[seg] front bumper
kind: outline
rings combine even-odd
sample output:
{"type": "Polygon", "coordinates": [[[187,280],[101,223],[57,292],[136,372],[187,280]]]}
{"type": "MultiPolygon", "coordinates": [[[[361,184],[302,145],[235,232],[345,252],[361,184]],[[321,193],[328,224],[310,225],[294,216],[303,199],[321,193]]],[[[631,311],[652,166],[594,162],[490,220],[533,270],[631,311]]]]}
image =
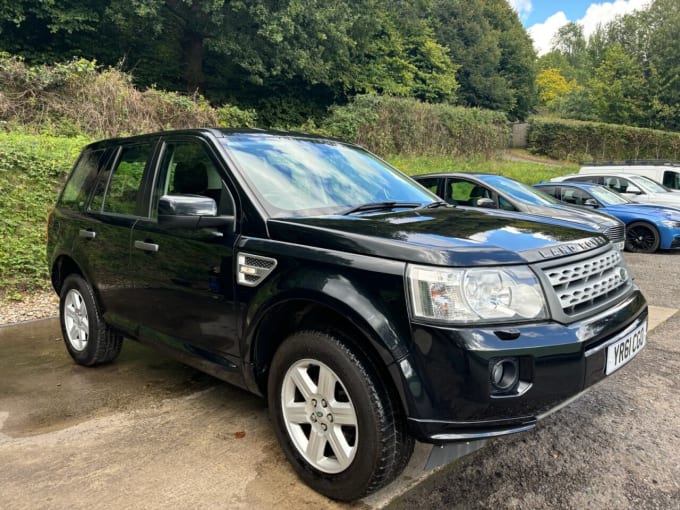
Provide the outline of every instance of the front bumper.
{"type": "Polygon", "coordinates": [[[414,347],[409,356],[391,367],[394,376],[402,379],[411,432],[421,441],[437,443],[485,438],[529,430],[542,418],[577,398],[591,386],[605,378],[606,345],[646,320],[648,314],[646,301],[636,288],[626,300],[597,316],[566,325],[550,321],[513,327],[467,328],[446,328],[422,324],[412,324],[414,347]],[[512,357],[519,359],[520,388],[512,394],[495,394],[489,375],[490,364],[494,359],[512,357]]]}

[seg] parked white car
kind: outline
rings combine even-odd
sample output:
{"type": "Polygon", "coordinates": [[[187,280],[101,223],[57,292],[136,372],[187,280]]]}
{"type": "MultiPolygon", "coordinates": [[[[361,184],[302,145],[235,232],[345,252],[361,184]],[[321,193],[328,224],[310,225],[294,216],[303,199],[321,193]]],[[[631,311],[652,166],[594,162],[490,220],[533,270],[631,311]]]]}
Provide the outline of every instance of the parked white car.
{"type": "Polygon", "coordinates": [[[647,177],[675,191],[680,191],[680,162],[662,161],[634,161],[629,164],[598,164],[582,166],[578,173],[583,174],[609,174],[630,173],[647,177]]]}
{"type": "Polygon", "coordinates": [[[579,182],[589,182],[603,185],[612,190],[624,196],[634,202],[658,205],[680,207],[680,193],[675,192],[653,180],[642,176],[630,173],[610,173],[603,172],[599,173],[584,173],[562,176],[551,179],[554,182],[574,181],[579,182]]]}

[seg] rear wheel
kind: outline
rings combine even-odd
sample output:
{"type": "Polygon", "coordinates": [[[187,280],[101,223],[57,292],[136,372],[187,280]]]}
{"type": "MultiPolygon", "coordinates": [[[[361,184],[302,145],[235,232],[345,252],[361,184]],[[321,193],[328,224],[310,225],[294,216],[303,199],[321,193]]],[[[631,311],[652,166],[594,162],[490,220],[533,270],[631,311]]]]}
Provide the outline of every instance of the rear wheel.
{"type": "Polygon", "coordinates": [[[633,222],[627,226],[626,233],[626,249],[631,252],[648,253],[656,252],[659,248],[660,242],[660,236],[658,230],[651,224],[644,222],[633,222]]]}
{"type": "Polygon", "coordinates": [[[101,311],[91,286],[81,276],[74,274],[66,278],[62,287],[60,295],[60,318],[62,333],[68,352],[77,363],[88,366],[111,362],[119,355],[122,345],[122,336],[109,328],[103,321],[101,311]]]}
{"type": "Polygon", "coordinates": [[[300,477],[315,490],[331,498],[347,501],[358,499],[378,489],[396,477],[403,469],[413,449],[414,440],[406,433],[406,426],[401,409],[394,401],[370,360],[344,343],[339,336],[313,331],[304,331],[293,334],[281,346],[275,355],[270,369],[268,395],[270,412],[279,441],[288,459],[300,477]]]}

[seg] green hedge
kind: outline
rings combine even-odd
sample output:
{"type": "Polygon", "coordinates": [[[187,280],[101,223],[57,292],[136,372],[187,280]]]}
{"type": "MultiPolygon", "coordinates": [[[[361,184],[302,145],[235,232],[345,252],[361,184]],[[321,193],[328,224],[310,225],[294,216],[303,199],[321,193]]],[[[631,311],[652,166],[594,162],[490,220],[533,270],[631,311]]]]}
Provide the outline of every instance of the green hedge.
{"type": "Polygon", "coordinates": [[[551,119],[534,118],[530,120],[529,148],[531,152],[562,160],[575,161],[598,161],[644,159],[665,159],[676,160],[680,158],[680,133],[669,132],[611,124],[551,119]]]}
{"type": "Polygon", "coordinates": [[[456,107],[444,104],[430,104],[407,98],[367,95],[355,97],[349,105],[332,107],[330,115],[321,126],[323,132],[347,141],[355,142],[383,156],[394,155],[445,155],[468,158],[477,157],[490,158],[507,148],[509,132],[507,117],[502,113],[479,109],[456,107]]]}
{"type": "Polygon", "coordinates": [[[49,210],[53,207],[62,184],[81,149],[89,140],[83,137],[65,138],[0,132],[0,295],[10,298],[19,297],[20,293],[47,287],[49,283],[45,250],[46,220],[49,210]]]}

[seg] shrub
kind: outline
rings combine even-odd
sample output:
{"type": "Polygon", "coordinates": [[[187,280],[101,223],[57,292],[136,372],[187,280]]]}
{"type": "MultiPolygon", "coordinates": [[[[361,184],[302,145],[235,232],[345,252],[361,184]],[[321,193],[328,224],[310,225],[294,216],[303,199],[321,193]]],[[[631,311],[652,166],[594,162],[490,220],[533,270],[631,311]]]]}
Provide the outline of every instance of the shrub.
{"type": "Polygon", "coordinates": [[[0,119],[12,125],[21,125],[34,132],[70,136],[82,134],[97,138],[103,138],[156,131],[165,129],[195,127],[253,125],[256,119],[255,112],[228,105],[216,109],[200,94],[185,95],[151,88],[142,92],[134,87],[131,76],[115,68],[98,69],[95,62],[82,59],[75,59],[68,63],[52,65],[28,66],[19,58],[0,52],[0,119]]]}
{"type": "Polygon", "coordinates": [[[12,293],[28,291],[47,287],[49,283],[45,251],[45,228],[47,214],[55,202],[61,186],[82,146],[90,141],[85,138],[62,138],[15,133],[0,133],[0,219],[0,295],[11,289],[12,293]]]}
{"type": "Polygon", "coordinates": [[[529,147],[530,151],[557,159],[572,161],[647,159],[666,159],[677,160],[680,156],[680,133],[669,132],[611,124],[551,119],[534,118],[530,120],[529,147]]]}
{"type": "Polygon", "coordinates": [[[479,156],[489,158],[506,149],[508,140],[508,127],[505,115],[487,110],[458,107],[445,104],[430,104],[407,98],[367,95],[355,97],[349,105],[332,107],[330,116],[321,124],[322,131],[333,136],[358,143],[379,154],[385,155],[408,154],[431,155],[446,155],[466,158],[479,156]]]}

